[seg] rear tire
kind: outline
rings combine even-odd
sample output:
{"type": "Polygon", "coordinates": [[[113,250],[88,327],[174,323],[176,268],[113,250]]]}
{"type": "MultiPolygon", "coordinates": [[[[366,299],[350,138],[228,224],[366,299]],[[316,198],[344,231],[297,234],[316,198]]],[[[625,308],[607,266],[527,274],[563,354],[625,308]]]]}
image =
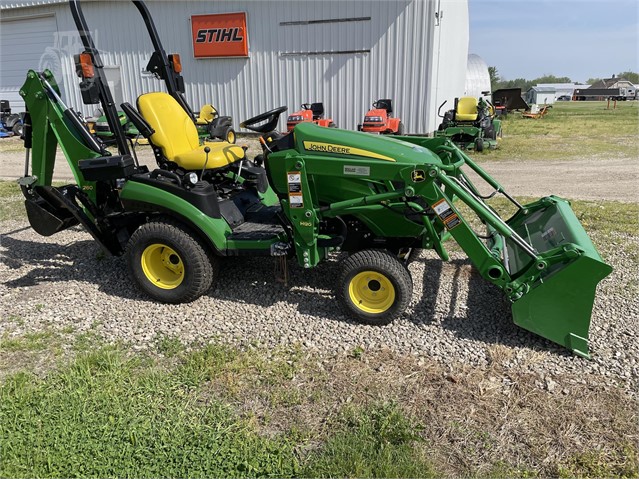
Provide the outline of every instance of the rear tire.
{"type": "Polygon", "coordinates": [[[475,143],[475,151],[480,152],[482,152],[484,149],[484,142],[482,138],[477,138],[474,143],[475,143]]]}
{"type": "Polygon", "coordinates": [[[228,126],[224,133],[223,139],[228,142],[228,143],[235,144],[236,140],[236,134],[233,128],[228,126]]]}
{"type": "Polygon", "coordinates": [[[342,262],[336,295],[345,313],[362,323],[381,326],[390,323],[404,312],[412,298],[412,279],[408,270],[397,258],[388,251],[371,249],[357,252],[347,258],[342,262]]]}
{"type": "Polygon", "coordinates": [[[23,131],[23,125],[20,123],[18,123],[13,126],[12,130],[15,135],[18,136],[22,137],[23,131]]]}
{"type": "Polygon", "coordinates": [[[159,301],[169,303],[185,303],[193,301],[209,290],[218,275],[218,259],[208,255],[205,248],[193,234],[181,224],[170,218],[160,218],[141,225],[132,236],[127,245],[126,254],[130,275],[141,291],[159,301]]]}

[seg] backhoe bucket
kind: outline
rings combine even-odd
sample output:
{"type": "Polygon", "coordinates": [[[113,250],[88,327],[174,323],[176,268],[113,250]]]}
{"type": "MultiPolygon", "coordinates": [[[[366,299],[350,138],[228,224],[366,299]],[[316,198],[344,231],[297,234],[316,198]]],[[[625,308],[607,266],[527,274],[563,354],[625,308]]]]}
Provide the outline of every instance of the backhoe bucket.
{"type": "MultiPolygon", "coordinates": [[[[507,223],[543,257],[545,252],[549,266],[539,277],[530,276],[529,290],[513,303],[512,312],[515,324],[566,347],[578,355],[589,358],[588,335],[597,284],[611,272],[612,268],[604,262],[567,201],[556,197],[548,197],[527,205],[507,223]]],[[[510,271],[513,276],[523,272],[525,265],[530,265],[531,258],[509,240],[506,243],[510,271]]]]}

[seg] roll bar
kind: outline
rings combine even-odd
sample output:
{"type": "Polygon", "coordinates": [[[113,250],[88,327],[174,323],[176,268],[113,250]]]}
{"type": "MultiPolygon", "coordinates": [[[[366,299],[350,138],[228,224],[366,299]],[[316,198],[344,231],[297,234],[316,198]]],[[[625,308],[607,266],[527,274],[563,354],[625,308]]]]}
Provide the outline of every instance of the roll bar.
{"type": "MultiPolygon", "coordinates": [[[[103,70],[104,66],[90,32],[80,4],[80,0],[69,0],[70,9],[85,51],[91,55],[96,74],[96,81],[98,88],[98,95],[110,128],[114,134],[120,155],[130,154],[129,146],[124,131],[119,122],[117,107],[114,102],[106,77],[103,70]]],[[[173,69],[173,65],[170,61],[163,47],[151,15],[145,3],[140,0],[131,0],[138,10],[143,19],[154,48],[154,52],[147,67],[155,74],[164,81],[168,92],[180,105],[193,120],[195,115],[183,95],[184,85],[181,75],[173,69]]]]}

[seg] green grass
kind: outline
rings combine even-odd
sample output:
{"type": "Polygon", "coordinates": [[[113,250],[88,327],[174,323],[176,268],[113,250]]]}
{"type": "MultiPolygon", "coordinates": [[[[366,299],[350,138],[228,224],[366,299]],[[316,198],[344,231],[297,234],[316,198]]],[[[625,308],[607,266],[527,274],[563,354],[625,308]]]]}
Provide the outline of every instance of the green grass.
{"type": "Polygon", "coordinates": [[[576,159],[595,156],[604,159],[608,157],[618,157],[636,158],[639,151],[639,102],[618,102],[616,110],[606,108],[606,102],[556,102],[546,116],[540,119],[527,119],[515,112],[509,115],[503,122],[503,139],[499,148],[479,154],[473,153],[475,157],[483,159],[537,159],[541,160],[556,159],[576,159]]]}
{"type": "Polygon", "coordinates": [[[421,428],[412,424],[396,405],[391,402],[363,409],[359,408],[347,408],[339,419],[339,432],[333,435],[318,452],[312,454],[308,466],[303,470],[306,477],[373,477],[378,478],[401,477],[437,477],[432,465],[415,449],[415,444],[424,441],[419,432],[421,428]]]}
{"type": "MultiPolygon", "coordinates": [[[[181,355],[179,364],[169,368],[158,360],[142,355],[132,356],[120,348],[102,347],[78,356],[69,364],[41,378],[27,372],[19,372],[5,379],[0,388],[0,433],[3,451],[0,457],[0,475],[4,477],[265,477],[316,477],[321,476],[420,477],[431,467],[413,447],[419,432],[395,405],[383,405],[367,408],[349,407],[332,428],[324,445],[309,454],[299,454],[300,449],[306,446],[303,434],[293,431],[277,434],[262,434],[250,417],[242,417],[220,396],[206,390],[211,378],[239,367],[238,359],[242,358],[245,369],[255,362],[253,354],[241,354],[226,347],[208,346],[195,352],[181,355]]],[[[284,371],[277,367],[270,372],[280,375],[284,371]]]]}
{"type": "Polygon", "coordinates": [[[4,181],[0,180],[0,221],[13,220],[26,217],[23,204],[24,198],[20,190],[20,188],[15,181],[4,181]]]}

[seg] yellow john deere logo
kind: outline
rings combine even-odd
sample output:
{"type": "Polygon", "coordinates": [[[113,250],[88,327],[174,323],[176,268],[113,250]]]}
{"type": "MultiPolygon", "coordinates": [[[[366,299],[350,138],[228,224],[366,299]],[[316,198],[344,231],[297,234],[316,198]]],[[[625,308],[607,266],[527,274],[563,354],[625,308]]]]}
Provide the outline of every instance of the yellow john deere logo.
{"type": "Polygon", "coordinates": [[[347,155],[359,156],[384,160],[387,161],[395,162],[396,160],[390,157],[373,152],[357,148],[341,145],[319,142],[303,141],[304,148],[308,151],[320,152],[347,155]]]}
{"type": "Polygon", "coordinates": [[[425,172],[422,170],[413,170],[411,173],[411,178],[413,182],[423,182],[425,179],[425,172]]]}

